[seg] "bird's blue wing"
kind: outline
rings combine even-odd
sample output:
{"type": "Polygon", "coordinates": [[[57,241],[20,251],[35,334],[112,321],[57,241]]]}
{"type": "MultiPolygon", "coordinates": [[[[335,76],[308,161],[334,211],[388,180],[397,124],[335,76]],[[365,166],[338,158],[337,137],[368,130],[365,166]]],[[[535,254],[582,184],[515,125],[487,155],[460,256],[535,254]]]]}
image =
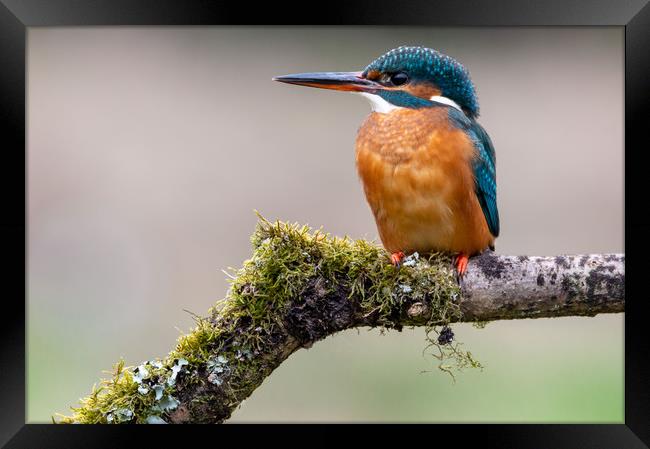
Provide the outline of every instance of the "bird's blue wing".
{"type": "Polygon", "coordinates": [[[494,147],[489,136],[485,130],[473,119],[468,118],[464,113],[452,107],[449,107],[449,118],[452,124],[461,129],[469,135],[473,142],[476,149],[477,157],[473,160],[472,165],[475,181],[475,191],[488,225],[489,230],[494,237],[498,237],[500,228],[498,211],[496,197],[496,160],[494,147]]]}
{"type": "Polygon", "coordinates": [[[490,138],[486,131],[475,121],[471,120],[472,123],[467,131],[471,136],[477,151],[477,156],[474,160],[472,165],[475,178],[475,191],[488,225],[489,230],[494,237],[498,236],[500,227],[496,196],[496,164],[495,151],[490,138]]]}

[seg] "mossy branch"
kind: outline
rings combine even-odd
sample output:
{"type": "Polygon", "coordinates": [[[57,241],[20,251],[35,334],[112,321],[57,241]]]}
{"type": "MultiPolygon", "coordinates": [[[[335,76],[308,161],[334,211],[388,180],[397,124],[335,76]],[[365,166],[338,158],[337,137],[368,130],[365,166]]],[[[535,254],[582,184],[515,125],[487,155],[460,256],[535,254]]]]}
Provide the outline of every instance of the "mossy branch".
{"type": "Polygon", "coordinates": [[[484,322],[489,320],[586,315],[624,311],[624,256],[615,254],[553,257],[499,256],[490,252],[470,260],[467,274],[459,286],[448,254],[411,255],[399,270],[389,264],[386,251],[367,241],[333,237],[297,224],[271,223],[261,217],[253,237],[253,255],[233,275],[227,295],[212,308],[206,318],[196,317],[197,325],[190,333],[181,337],[176,348],[165,359],[146,362],[136,368],[125,368],[123,362],[117,364],[111,378],[94,390],[69,417],[61,417],[58,422],[71,423],[219,423],[229,418],[234,409],[246,398],[293,352],[344,329],[364,326],[400,329],[404,326],[424,326],[432,355],[440,360],[439,368],[452,374],[455,369],[482,366],[453,339],[449,323],[462,321],[484,322]]]}

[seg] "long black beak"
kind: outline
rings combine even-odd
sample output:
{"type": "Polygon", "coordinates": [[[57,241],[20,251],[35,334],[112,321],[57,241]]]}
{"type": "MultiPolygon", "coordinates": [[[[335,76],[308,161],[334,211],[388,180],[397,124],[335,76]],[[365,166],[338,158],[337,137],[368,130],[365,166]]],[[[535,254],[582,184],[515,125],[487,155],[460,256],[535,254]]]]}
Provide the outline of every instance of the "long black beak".
{"type": "Polygon", "coordinates": [[[382,88],[380,84],[362,77],[362,72],[317,72],[315,73],[309,73],[291,74],[282,76],[274,77],[273,80],[285,83],[320,88],[345,91],[362,92],[372,92],[382,88]]]}

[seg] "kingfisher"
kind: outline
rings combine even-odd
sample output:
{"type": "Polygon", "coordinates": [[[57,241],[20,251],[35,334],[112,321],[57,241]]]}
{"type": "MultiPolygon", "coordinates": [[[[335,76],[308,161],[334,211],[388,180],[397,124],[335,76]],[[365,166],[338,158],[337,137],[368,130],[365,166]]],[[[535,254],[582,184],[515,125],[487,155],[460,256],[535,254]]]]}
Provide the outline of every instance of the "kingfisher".
{"type": "Polygon", "coordinates": [[[497,207],[495,150],[489,135],[478,122],[479,106],[475,88],[467,69],[455,59],[433,49],[417,46],[402,46],[391,50],[374,60],[362,72],[325,72],[292,74],[275,77],[275,81],[297,85],[351,92],[364,96],[370,101],[372,111],[359,128],[355,147],[357,171],[362,182],[366,199],[373,213],[382,244],[390,254],[391,263],[399,268],[405,255],[415,252],[428,253],[440,251],[452,253],[454,266],[460,278],[465,274],[470,257],[494,248],[494,242],[499,234],[499,216],[497,207]]]}

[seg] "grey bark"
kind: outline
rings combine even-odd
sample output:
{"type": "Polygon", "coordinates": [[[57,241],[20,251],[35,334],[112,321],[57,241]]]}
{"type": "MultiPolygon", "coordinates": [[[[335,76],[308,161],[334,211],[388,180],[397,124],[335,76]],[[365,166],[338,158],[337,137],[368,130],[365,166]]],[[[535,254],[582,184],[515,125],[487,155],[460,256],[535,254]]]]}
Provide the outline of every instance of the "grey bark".
{"type": "Polygon", "coordinates": [[[497,256],[492,253],[487,253],[470,261],[470,267],[462,285],[463,295],[462,309],[465,321],[516,318],[554,317],[582,315],[591,316],[600,313],[624,312],[625,279],[624,266],[625,256],[620,254],[599,254],[572,256],[539,257],[531,256],[497,256]]]}

